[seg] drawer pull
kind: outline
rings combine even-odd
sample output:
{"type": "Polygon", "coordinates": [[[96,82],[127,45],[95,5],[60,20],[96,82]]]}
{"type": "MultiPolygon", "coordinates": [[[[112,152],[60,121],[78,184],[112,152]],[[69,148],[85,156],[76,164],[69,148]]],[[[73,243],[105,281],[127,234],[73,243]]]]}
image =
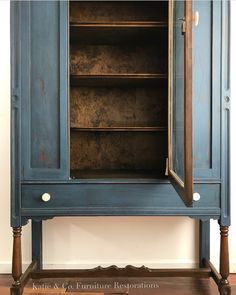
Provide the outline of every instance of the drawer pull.
{"type": "Polygon", "coordinates": [[[44,193],[41,198],[42,198],[42,201],[47,202],[51,199],[51,197],[49,193],[44,193]]]}
{"type": "Polygon", "coordinates": [[[200,195],[200,194],[196,192],[194,193],[193,194],[193,201],[199,201],[201,196],[200,195]]]}

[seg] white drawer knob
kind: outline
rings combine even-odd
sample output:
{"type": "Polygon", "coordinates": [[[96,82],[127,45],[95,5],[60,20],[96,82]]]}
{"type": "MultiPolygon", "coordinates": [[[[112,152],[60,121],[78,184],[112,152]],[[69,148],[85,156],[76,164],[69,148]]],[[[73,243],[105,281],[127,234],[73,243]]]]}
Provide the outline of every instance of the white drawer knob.
{"type": "Polygon", "coordinates": [[[193,194],[193,200],[195,201],[199,201],[200,199],[200,194],[196,192],[194,193],[193,194]]]}
{"type": "Polygon", "coordinates": [[[42,196],[42,201],[47,202],[49,201],[51,197],[49,193],[44,193],[42,196]]]}

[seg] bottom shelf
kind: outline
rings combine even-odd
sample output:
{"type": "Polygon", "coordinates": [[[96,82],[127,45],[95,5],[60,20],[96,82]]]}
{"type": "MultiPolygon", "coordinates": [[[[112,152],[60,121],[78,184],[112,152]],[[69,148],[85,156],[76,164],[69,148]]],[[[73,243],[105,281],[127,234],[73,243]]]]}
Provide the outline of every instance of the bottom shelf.
{"type": "Polygon", "coordinates": [[[135,180],[142,179],[164,179],[166,178],[164,174],[156,170],[113,170],[92,169],[88,170],[71,170],[71,178],[74,179],[137,179],[135,180]]]}

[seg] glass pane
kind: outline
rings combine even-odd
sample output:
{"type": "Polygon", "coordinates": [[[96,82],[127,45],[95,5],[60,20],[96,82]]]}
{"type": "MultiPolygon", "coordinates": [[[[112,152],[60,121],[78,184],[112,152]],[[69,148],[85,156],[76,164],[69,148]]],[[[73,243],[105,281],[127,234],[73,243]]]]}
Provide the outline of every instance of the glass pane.
{"type": "Polygon", "coordinates": [[[173,20],[174,24],[173,31],[173,98],[172,139],[172,157],[173,161],[172,166],[173,171],[177,174],[182,181],[184,181],[184,36],[182,32],[182,20],[181,20],[184,16],[184,1],[173,1],[173,20]]]}

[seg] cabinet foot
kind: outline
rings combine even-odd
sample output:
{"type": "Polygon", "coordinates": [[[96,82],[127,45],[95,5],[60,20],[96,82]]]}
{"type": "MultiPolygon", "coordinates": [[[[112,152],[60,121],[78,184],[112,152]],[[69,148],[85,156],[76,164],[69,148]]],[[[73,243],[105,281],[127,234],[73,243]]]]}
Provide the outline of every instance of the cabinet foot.
{"type": "Polygon", "coordinates": [[[220,295],[231,295],[231,285],[230,287],[228,280],[226,285],[226,282],[222,282],[222,284],[220,281],[219,289],[220,295]]]}
{"type": "Polygon", "coordinates": [[[22,290],[21,286],[13,286],[13,284],[10,290],[10,295],[21,295],[22,294],[22,290]]]}

